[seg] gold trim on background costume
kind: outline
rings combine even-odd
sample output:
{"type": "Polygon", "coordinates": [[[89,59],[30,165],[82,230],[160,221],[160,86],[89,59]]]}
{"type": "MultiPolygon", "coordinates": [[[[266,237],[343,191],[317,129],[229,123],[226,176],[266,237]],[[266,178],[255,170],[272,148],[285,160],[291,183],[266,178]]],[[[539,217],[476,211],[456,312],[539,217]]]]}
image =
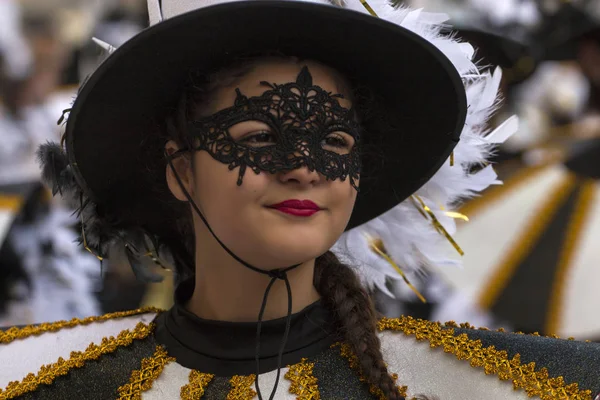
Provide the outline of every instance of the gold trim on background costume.
{"type": "Polygon", "coordinates": [[[563,294],[577,246],[583,234],[591,207],[593,207],[597,181],[593,179],[586,179],[583,184],[574,207],[573,215],[570,220],[559,258],[558,265],[549,302],[549,309],[546,321],[545,332],[549,334],[555,334],[559,331],[562,308],[563,294]]]}
{"type": "Polygon", "coordinates": [[[37,374],[30,373],[21,381],[14,381],[10,382],[4,391],[0,389],[0,400],[5,400],[12,399],[30,392],[37,390],[40,385],[49,385],[53,383],[56,378],[66,375],[73,369],[83,367],[87,361],[96,360],[103,355],[112,353],[119,348],[131,345],[134,340],[144,339],[150,335],[154,328],[154,324],[145,324],[140,322],[132,331],[128,330],[121,331],[117,337],[103,338],[100,345],[90,344],[86,350],[82,352],[78,351],[71,352],[69,360],[64,360],[61,356],[55,363],[42,366],[37,374]]]}
{"type": "Polygon", "coordinates": [[[148,307],[129,311],[111,313],[99,316],[93,316],[82,319],[74,318],[69,321],[58,321],[50,323],[43,323],[39,325],[29,325],[22,328],[13,327],[5,331],[0,331],[0,344],[7,344],[18,339],[24,339],[30,336],[37,336],[47,332],[55,332],[65,328],[71,328],[80,325],[88,325],[94,322],[99,322],[114,319],[118,319],[141,314],[150,313],[160,313],[164,310],[152,307],[148,307]]]}
{"type": "Polygon", "coordinates": [[[523,231],[517,239],[513,241],[510,249],[506,251],[503,258],[493,269],[493,273],[484,287],[482,288],[478,303],[483,309],[489,309],[495,302],[508,283],[518,266],[528,254],[532,246],[534,246],[538,239],[550,222],[558,209],[566,200],[577,182],[575,175],[568,173],[552,190],[544,202],[529,219],[529,222],[523,231]]]}
{"type": "Polygon", "coordinates": [[[522,364],[518,353],[510,360],[505,350],[498,350],[493,346],[484,348],[480,340],[471,340],[466,333],[455,335],[454,329],[445,327],[438,323],[406,317],[392,319],[386,317],[379,321],[378,326],[379,331],[391,330],[401,332],[407,336],[413,336],[419,341],[427,340],[432,348],[441,347],[445,353],[451,353],[459,360],[468,360],[471,366],[477,368],[483,368],[485,375],[497,375],[500,380],[507,381],[512,381],[514,389],[523,389],[530,398],[536,396],[545,399],[592,400],[592,394],[590,390],[580,390],[577,383],[567,384],[562,376],[550,377],[546,368],[536,369],[535,363],[522,364]]]}
{"type": "Polygon", "coordinates": [[[141,400],[141,393],[151,389],[154,382],[161,374],[165,366],[169,363],[175,361],[175,358],[169,357],[163,346],[157,346],[156,350],[153,356],[142,359],[140,369],[132,371],[130,378],[129,383],[118,388],[119,400],[141,400]]]}
{"type": "Polygon", "coordinates": [[[19,210],[24,201],[23,197],[19,195],[0,194],[0,209],[9,210],[15,212],[19,210]]]}

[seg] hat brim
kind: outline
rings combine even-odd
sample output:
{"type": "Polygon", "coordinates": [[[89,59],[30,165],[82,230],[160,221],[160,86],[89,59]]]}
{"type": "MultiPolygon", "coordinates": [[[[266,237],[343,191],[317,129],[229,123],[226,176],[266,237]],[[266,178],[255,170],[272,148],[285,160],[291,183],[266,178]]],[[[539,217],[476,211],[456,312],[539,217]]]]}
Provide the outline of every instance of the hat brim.
{"type": "Polygon", "coordinates": [[[221,4],[183,14],[148,28],[119,48],[103,62],[82,88],[70,113],[66,129],[66,147],[75,177],[87,196],[103,210],[118,214],[119,226],[140,226],[157,235],[166,234],[165,220],[169,215],[170,199],[161,198],[146,178],[148,160],[141,154],[140,145],[153,132],[167,112],[175,107],[191,71],[212,71],[238,54],[276,50],[286,54],[319,61],[334,68],[372,91],[379,100],[377,109],[372,110],[364,137],[365,152],[358,199],[347,229],[360,225],[390,210],[425,184],[448,158],[459,139],[466,117],[466,94],[460,75],[443,53],[421,36],[387,21],[349,10],[306,2],[273,0],[221,4]]]}

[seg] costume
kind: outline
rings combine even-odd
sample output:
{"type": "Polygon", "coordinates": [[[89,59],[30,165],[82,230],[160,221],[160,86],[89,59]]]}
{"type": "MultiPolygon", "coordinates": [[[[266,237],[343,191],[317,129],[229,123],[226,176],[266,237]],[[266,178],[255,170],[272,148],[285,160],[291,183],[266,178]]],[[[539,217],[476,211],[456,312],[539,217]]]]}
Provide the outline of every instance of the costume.
{"type": "MultiPolygon", "coordinates": [[[[183,257],[187,251],[171,223],[175,210],[144,181],[149,161],[162,160],[162,174],[183,151],[206,151],[214,160],[229,166],[241,186],[249,173],[279,172],[305,167],[331,180],[348,180],[353,190],[361,189],[347,230],[334,249],[340,257],[359,268],[367,285],[378,285],[386,272],[368,268],[373,245],[383,252],[384,247],[400,264],[415,265],[433,261],[453,263],[439,243],[453,242],[452,203],[497,181],[491,167],[468,176],[471,164],[484,161],[492,146],[513,132],[517,121],[510,119],[499,130],[487,135],[482,126],[494,107],[500,74],[480,73],[472,62],[473,48],[438,35],[443,16],[395,8],[385,2],[265,1],[176,2],[149,0],[151,27],[116,50],[100,41],[112,53],[83,86],[68,119],[65,139],[66,157],[60,145],[47,145],[40,153],[47,179],[78,207],[84,223],[83,244],[100,258],[108,245],[122,244],[135,271],[142,277],[145,271],[139,260],[149,257],[161,264],[168,250],[180,272],[175,307],[166,312],[147,310],[3,332],[4,351],[9,359],[23,346],[51,349],[43,357],[0,370],[7,388],[0,396],[31,398],[256,398],[355,399],[382,398],[381,390],[361,380],[357,356],[341,341],[336,323],[337,310],[317,302],[292,315],[292,294],[287,273],[300,264],[267,271],[244,261],[223,243],[185,189],[189,204],[219,244],[243,267],[271,278],[256,323],[235,323],[201,320],[184,307],[194,288],[193,271],[183,257]],[[146,117],[172,111],[184,86],[182,78],[192,67],[202,75],[231,63],[231,57],[274,50],[321,61],[355,78],[368,92],[356,97],[351,109],[341,106],[338,95],[313,84],[310,68],[302,66],[294,82],[261,82],[264,93],[250,97],[238,88],[233,106],[183,124],[191,139],[189,147],[172,154],[163,154],[164,142],[158,142],[153,154],[140,152],[140,143],[152,142],[155,123],[146,117]],[[233,140],[227,129],[239,121],[258,120],[276,129],[281,139],[266,147],[247,147],[233,140]],[[263,311],[274,281],[286,282],[288,314],[285,318],[262,322],[263,311]],[[62,360],[19,382],[25,371],[77,349],[67,361],[62,360]],[[357,146],[346,147],[324,140],[333,129],[343,131],[357,146]],[[125,71],[141,62],[156,67],[136,70],[135,79],[125,71]],[[388,55],[388,62],[373,66],[372,57],[388,55]],[[182,51],[186,43],[194,43],[197,52],[182,51]],[[364,240],[365,232],[386,244],[364,240]],[[364,100],[378,104],[366,113],[364,100]],[[432,80],[415,86],[415,76],[432,80]],[[248,27],[241,36],[236,27],[248,27]],[[102,343],[84,349],[90,341],[102,343]],[[118,203],[110,194],[120,193],[118,203]],[[405,62],[408,53],[414,62],[405,62]]],[[[400,394],[410,399],[420,394],[448,399],[480,398],[515,399],[536,395],[545,398],[591,398],[598,390],[598,377],[583,365],[595,365],[600,349],[596,345],[479,331],[407,319],[382,319],[378,325],[384,360],[400,394]],[[523,365],[517,353],[524,353],[523,362],[537,361],[540,365],[523,365]],[[469,334],[482,340],[469,342],[469,334]],[[500,381],[485,375],[497,373],[500,381]],[[467,335],[454,337],[463,329],[467,335]]]]}
{"type": "MultiPolygon", "coordinates": [[[[18,357],[24,346],[49,347],[37,357],[38,364],[49,364],[41,376],[31,376],[22,383],[12,384],[1,396],[23,393],[22,399],[61,399],[65,398],[122,399],[256,399],[254,352],[255,324],[228,323],[202,320],[192,315],[180,305],[190,291],[189,282],[179,286],[176,307],[156,317],[156,310],[141,310],[65,323],[66,327],[53,334],[55,328],[33,327],[25,331],[3,332],[2,343],[13,341],[2,349],[2,356],[13,359],[10,370],[3,364],[2,373],[3,385],[10,379],[16,380],[38,366],[18,357]],[[56,337],[61,337],[62,346],[57,346],[56,337]],[[30,335],[36,331],[47,331],[37,336],[30,335]],[[160,345],[168,344],[168,354],[160,345]],[[55,362],[60,355],[67,361],[55,362]],[[44,384],[42,379],[52,381],[51,385],[44,384]],[[214,374],[201,373],[210,369],[214,374]],[[88,347],[90,340],[97,344],[88,347]]],[[[476,330],[472,328],[444,327],[438,324],[403,317],[399,319],[384,319],[380,321],[382,348],[391,373],[398,374],[397,385],[404,386],[409,398],[419,394],[448,399],[527,399],[531,397],[554,399],[593,399],[583,388],[598,388],[598,375],[581,366],[596,365],[600,360],[600,345],[521,335],[476,330]],[[579,386],[567,384],[578,381],[579,386]]],[[[321,304],[315,303],[293,317],[289,347],[275,399],[384,399],[361,380],[353,367],[352,353],[331,334],[330,314],[321,304]]],[[[262,393],[269,393],[275,382],[278,346],[285,323],[284,318],[263,323],[263,373],[258,377],[262,393]]]]}
{"type": "MultiPolygon", "coordinates": [[[[600,336],[600,323],[594,316],[598,303],[594,298],[592,284],[595,280],[600,252],[595,242],[600,226],[600,198],[598,194],[600,171],[600,140],[597,136],[599,129],[596,122],[596,138],[586,138],[582,131],[586,129],[585,118],[598,113],[594,85],[579,71],[576,76],[569,74],[569,69],[564,67],[551,67],[543,71],[546,78],[544,93],[538,86],[539,98],[544,101],[536,107],[547,109],[548,115],[545,119],[558,127],[552,128],[547,121],[540,131],[554,141],[553,146],[559,148],[562,154],[556,159],[523,165],[522,170],[507,178],[504,186],[494,188],[483,196],[466,204],[462,212],[470,216],[470,223],[460,228],[456,238],[465,248],[464,271],[460,274],[452,275],[441,271],[445,278],[476,301],[481,307],[511,324],[515,330],[597,341],[600,336]],[[495,239],[483,246],[479,237],[493,235],[495,239]],[[559,108],[561,103],[572,107],[559,108]],[[566,126],[565,121],[573,122],[566,126]]],[[[592,13],[577,9],[572,5],[565,5],[551,23],[569,20],[573,23],[558,25],[575,30],[558,42],[558,37],[550,36],[546,39],[554,46],[547,49],[547,56],[552,58],[573,57],[581,39],[597,37],[599,30],[592,13]]],[[[533,148],[522,160],[532,159],[537,148],[533,148]]],[[[524,128],[534,130],[534,125],[524,128]]]]}

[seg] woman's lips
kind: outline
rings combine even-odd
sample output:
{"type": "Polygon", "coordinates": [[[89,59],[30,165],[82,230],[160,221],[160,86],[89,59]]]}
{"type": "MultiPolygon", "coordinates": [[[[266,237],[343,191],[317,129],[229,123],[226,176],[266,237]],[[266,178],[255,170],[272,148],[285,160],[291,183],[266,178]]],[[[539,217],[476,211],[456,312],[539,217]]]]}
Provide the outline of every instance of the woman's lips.
{"type": "Polygon", "coordinates": [[[269,206],[269,208],[275,209],[281,212],[292,215],[305,217],[312,216],[322,209],[315,203],[309,200],[293,200],[287,200],[280,203],[269,206]]]}

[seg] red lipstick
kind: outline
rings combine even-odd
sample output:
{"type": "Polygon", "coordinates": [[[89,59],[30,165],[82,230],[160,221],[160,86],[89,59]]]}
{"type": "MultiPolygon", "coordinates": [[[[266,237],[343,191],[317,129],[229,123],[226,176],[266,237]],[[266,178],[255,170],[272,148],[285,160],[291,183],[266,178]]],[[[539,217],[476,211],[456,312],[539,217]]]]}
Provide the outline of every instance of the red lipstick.
{"type": "Polygon", "coordinates": [[[272,208],[284,213],[290,214],[296,216],[301,216],[306,217],[311,216],[321,210],[319,206],[313,202],[309,200],[297,200],[287,200],[280,203],[269,206],[269,208],[272,208]]]}

